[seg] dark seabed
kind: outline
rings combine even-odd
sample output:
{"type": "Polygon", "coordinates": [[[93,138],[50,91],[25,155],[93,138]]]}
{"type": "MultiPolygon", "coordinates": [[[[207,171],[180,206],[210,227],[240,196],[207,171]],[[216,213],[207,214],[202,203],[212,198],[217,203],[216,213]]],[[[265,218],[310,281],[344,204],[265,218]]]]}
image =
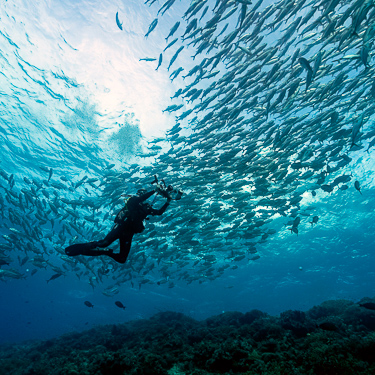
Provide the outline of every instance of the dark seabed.
{"type": "MultiPolygon", "coordinates": [[[[97,1],[19,0],[2,2],[0,13],[0,312],[1,374],[182,374],[229,373],[262,374],[375,374],[371,355],[374,351],[375,241],[375,79],[373,48],[375,36],[375,2],[371,0],[147,0],[97,1]],[[136,234],[125,265],[107,256],[68,256],[64,249],[71,245],[101,240],[110,231],[127,195],[134,195],[140,187],[151,191],[155,174],[182,194],[181,200],[173,200],[165,212],[146,221],[144,232],[136,234]]],[[[166,200],[157,193],[147,201],[158,209],[166,200]]],[[[117,241],[110,248],[119,252],[117,241]]]]}
{"type": "Polygon", "coordinates": [[[171,312],[159,313],[146,320],[136,320],[124,324],[104,325],[79,333],[70,333],[51,340],[25,342],[17,345],[5,345],[0,348],[0,374],[70,375],[75,374],[153,374],[157,375],[186,374],[192,375],[217,374],[354,374],[373,374],[375,370],[375,359],[373,355],[375,347],[375,303],[366,298],[358,304],[345,300],[327,301],[307,311],[288,310],[275,317],[258,310],[252,310],[246,313],[228,312],[200,321],[195,320],[181,313],[171,312]]]}

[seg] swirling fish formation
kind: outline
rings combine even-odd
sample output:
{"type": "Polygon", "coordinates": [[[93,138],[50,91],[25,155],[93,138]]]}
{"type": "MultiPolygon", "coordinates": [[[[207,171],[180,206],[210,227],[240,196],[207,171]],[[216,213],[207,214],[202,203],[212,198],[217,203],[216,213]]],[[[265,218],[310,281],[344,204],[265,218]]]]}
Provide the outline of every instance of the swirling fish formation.
{"type": "MultiPolygon", "coordinates": [[[[20,263],[31,262],[37,267],[52,267],[56,275],[74,271],[78,276],[87,278],[93,287],[111,277],[111,284],[103,291],[107,296],[116,294],[120,285],[127,282],[143,285],[149,283],[175,285],[176,280],[201,283],[218,278],[229,268],[235,269],[259,258],[258,246],[281,229],[270,227],[274,219],[284,217],[291,236],[297,234],[300,223],[306,221],[310,230],[321,223],[318,215],[302,213],[301,202],[308,195],[344,193],[352,179],[350,169],[353,156],[364,151],[371,152],[375,142],[375,130],[370,119],[374,112],[375,94],[374,70],[371,64],[371,49],[375,35],[375,3],[371,0],[344,1],[336,0],[309,1],[305,0],[284,0],[265,6],[261,0],[255,3],[247,0],[194,0],[165,38],[176,38],[161,49],[157,69],[163,69],[163,61],[169,61],[167,71],[180,61],[182,51],[194,50],[192,60],[198,63],[183,75],[182,86],[171,99],[180,103],[168,106],[164,112],[176,113],[176,125],[167,132],[166,137],[151,141],[143,156],[147,162],[135,163],[121,171],[103,163],[93,170],[93,175],[78,181],[57,181],[52,169],[42,166],[46,179],[27,181],[17,194],[13,176],[2,170],[1,175],[4,183],[5,201],[0,197],[1,214],[12,224],[0,249],[2,264],[13,265],[12,250],[17,247],[34,254],[32,259],[20,259],[20,263]],[[113,217],[121,207],[121,193],[149,185],[155,173],[184,189],[186,194],[160,218],[151,220],[145,232],[136,238],[128,264],[121,266],[115,264],[108,268],[109,260],[80,257],[69,259],[63,253],[63,247],[74,241],[96,239],[110,228],[113,217]],[[48,259],[56,251],[63,263],[59,266],[48,259]],[[96,198],[84,198],[84,185],[96,198]],[[62,197],[61,191],[81,197],[76,199],[62,197]],[[53,250],[45,244],[51,242],[53,250]]],[[[175,0],[168,0],[159,9],[145,36],[149,38],[162,21],[161,17],[173,6],[175,0]]],[[[0,274],[0,279],[24,276],[16,270],[3,268],[0,274]]],[[[171,80],[179,80],[185,67],[180,66],[170,73],[171,80]]],[[[360,191],[359,180],[349,186],[360,191]]],[[[117,14],[115,18],[120,29],[122,25],[117,14]]],[[[157,58],[142,58],[150,63],[157,58]]],[[[156,1],[146,1],[151,7],[156,1]]]]}

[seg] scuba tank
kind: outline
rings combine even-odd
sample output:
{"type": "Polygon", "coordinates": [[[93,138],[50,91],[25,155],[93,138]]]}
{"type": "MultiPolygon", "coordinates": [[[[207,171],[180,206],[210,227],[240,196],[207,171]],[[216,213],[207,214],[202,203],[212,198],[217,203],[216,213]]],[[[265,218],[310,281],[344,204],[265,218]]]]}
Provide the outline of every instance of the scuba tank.
{"type": "Polygon", "coordinates": [[[119,211],[114,220],[115,223],[118,224],[123,223],[129,216],[130,218],[130,213],[128,208],[127,203],[130,198],[127,198],[125,201],[125,206],[119,211]]]}

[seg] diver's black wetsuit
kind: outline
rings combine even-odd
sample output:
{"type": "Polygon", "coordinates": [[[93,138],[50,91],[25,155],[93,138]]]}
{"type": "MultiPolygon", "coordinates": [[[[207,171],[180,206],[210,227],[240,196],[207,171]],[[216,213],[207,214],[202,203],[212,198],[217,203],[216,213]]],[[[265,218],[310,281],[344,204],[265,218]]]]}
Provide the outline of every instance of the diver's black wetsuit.
{"type": "Polygon", "coordinates": [[[130,252],[132,238],[135,233],[141,233],[145,228],[142,221],[150,215],[160,215],[164,213],[169,204],[168,200],[160,209],[154,209],[149,203],[142,203],[157,191],[153,190],[142,195],[129,198],[126,205],[117,215],[115,219],[115,224],[111,230],[103,240],[90,242],[85,244],[80,248],[74,245],[65,249],[66,254],[70,256],[83,255],[94,256],[105,255],[109,256],[119,263],[125,263],[130,252]],[[113,250],[98,250],[97,247],[104,248],[108,246],[119,238],[120,243],[120,253],[113,253],[113,250]]]}

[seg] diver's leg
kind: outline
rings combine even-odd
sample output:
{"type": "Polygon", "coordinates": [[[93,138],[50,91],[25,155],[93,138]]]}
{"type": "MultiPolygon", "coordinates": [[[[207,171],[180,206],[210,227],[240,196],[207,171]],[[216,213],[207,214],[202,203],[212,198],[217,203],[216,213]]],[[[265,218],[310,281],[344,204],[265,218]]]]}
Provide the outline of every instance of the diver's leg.
{"type": "Polygon", "coordinates": [[[92,243],[94,246],[95,247],[99,247],[101,248],[106,247],[113,243],[116,240],[120,238],[121,233],[121,229],[119,225],[117,224],[116,223],[112,229],[103,240],[97,241],[92,242],[92,243]]]}
{"type": "Polygon", "coordinates": [[[92,256],[109,255],[113,253],[113,250],[111,249],[99,250],[95,248],[82,248],[82,249],[75,253],[70,252],[70,254],[68,254],[67,248],[66,250],[66,254],[73,256],[79,255],[92,256]]]}
{"type": "Polygon", "coordinates": [[[88,255],[103,255],[109,251],[107,250],[95,250],[94,251],[95,247],[92,243],[83,243],[79,244],[74,244],[69,246],[65,249],[65,253],[69,256],[88,255]]]}
{"type": "Polygon", "coordinates": [[[130,251],[132,240],[134,233],[130,232],[126,232],[121,234],[120,239],[120,253],[118,253],[106,254],[116,261],[120,263],[125,263],[128,257],[130,251]]]}
{"type": "Polygon", "coordinates": [[[121,231],[118,225],[115,225],[112,229],[103,240],[98,241],[94,241],[82,244],[76,244],[69,246],[65,249],[65,253],[70,256],[85,255],[91,256],[108,255],[114,252],[109,249],[107,250],[99,250],[95,248],[100,247],[102,248],[107,246],[114,242],[114,241],[120,237],[121,231]]]}

